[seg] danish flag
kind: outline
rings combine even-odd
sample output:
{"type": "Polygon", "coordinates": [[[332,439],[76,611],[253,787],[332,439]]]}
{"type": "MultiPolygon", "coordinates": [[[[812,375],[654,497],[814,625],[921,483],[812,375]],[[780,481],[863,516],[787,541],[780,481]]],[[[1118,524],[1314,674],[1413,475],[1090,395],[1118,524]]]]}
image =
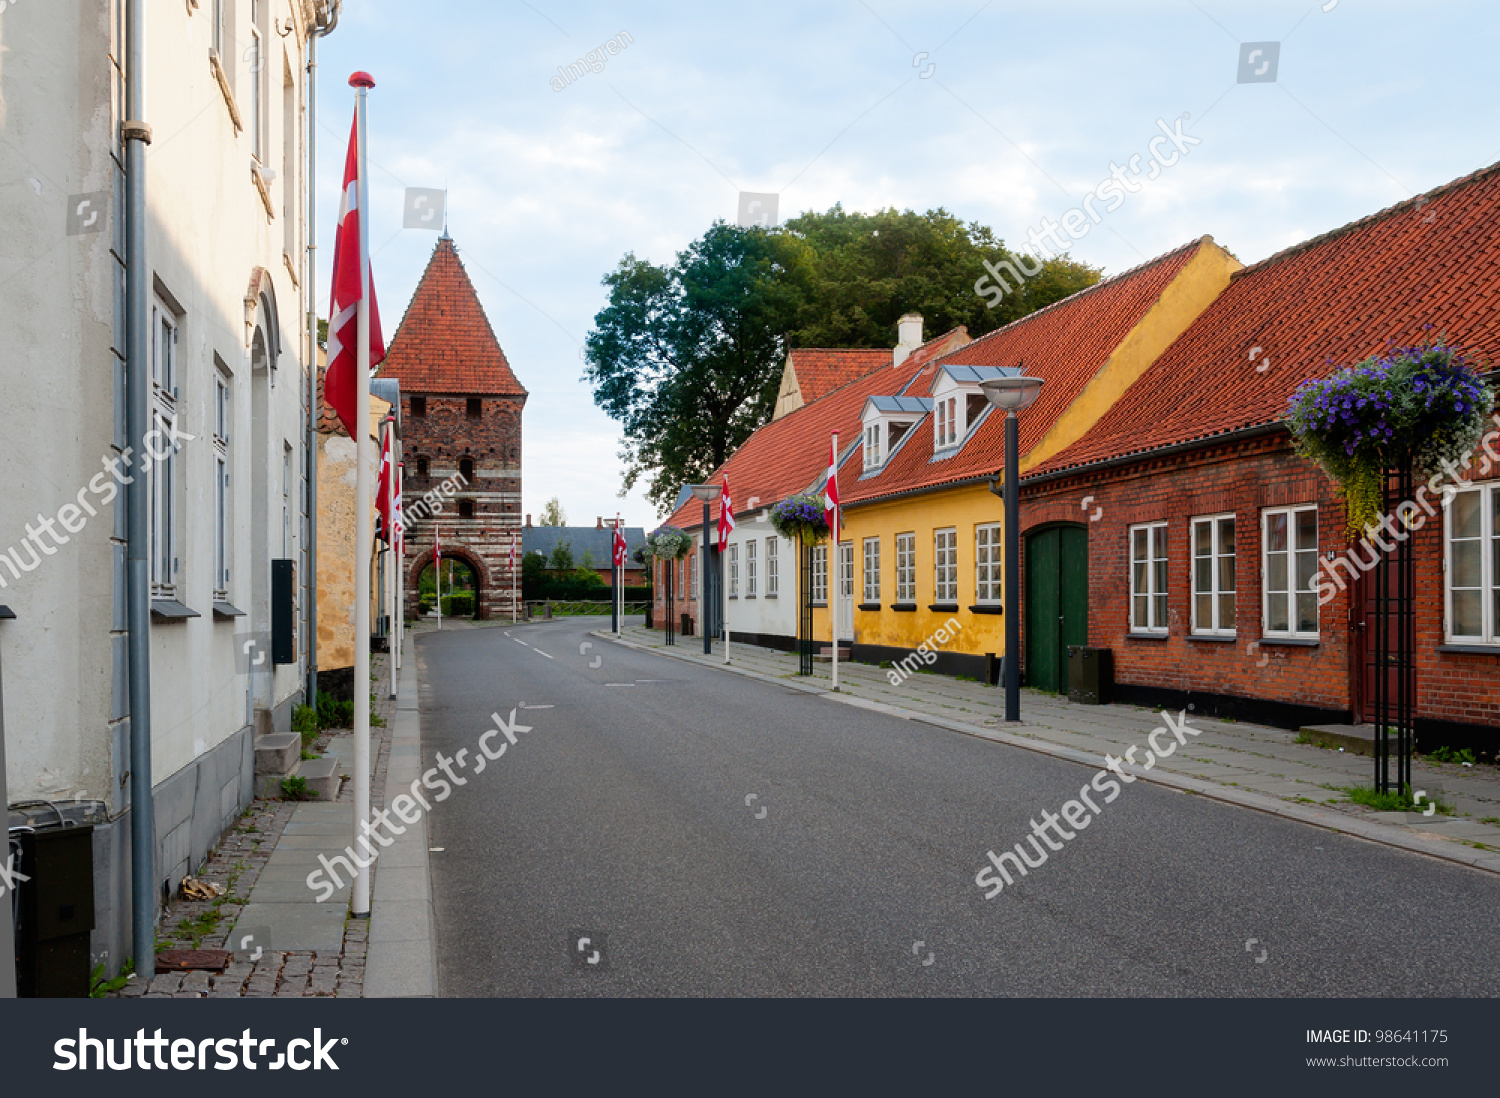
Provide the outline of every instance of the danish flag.
{"type": "Polygon", "coordinates": [[[835,543],[837,542],[839,529],[839,493],[837,477],[837,434],[833,434],[830,446],[830,458],[825,489],[825,515],[835,543]]]}
{"type": "Polygon", "coordinates": [[[612,545],[614,566],[623,568],[627,560],[627,544],[624,536],[620,518],[617,513],[615,524],[612,545]]]}
{"type": "Polygon", "coordinates": [[[721,509],[718,524],[718,532],[719,542],[721,546],[726,542],[728,536],[734,529],[736,525],[733,513],[733,505],[726,474],[723,479],[723,484],[721,496],[721,509]]]}
{"type": "MultiPolygon", "coordinates": [[[[345,169],[343,193],[334,248],[331,304],[327,341],[327,365],[325,377],[325,397],[352,438],[358,438],[362,410],[357,409],[357,308],[362,296],[360,243],[361,193],[364,189],[358,177],[357,120],[350,139],[345,169]]],[[[385,357],[372,271],[369,276],[370,296],[369,320],[371,369],[385,357]]],[[[363,263],[369,271],[368,257],[363,263]]]]}

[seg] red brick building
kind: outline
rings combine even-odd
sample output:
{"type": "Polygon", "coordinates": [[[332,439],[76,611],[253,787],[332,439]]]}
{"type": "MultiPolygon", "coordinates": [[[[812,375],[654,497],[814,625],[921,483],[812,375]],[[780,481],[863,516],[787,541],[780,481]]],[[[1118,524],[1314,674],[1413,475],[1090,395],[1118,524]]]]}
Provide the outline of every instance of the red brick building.
{"type": "MultiPolygon", "coordinates": [[[[1284,251],[1234,274],[1228,287],[1080,440],[1022,476],[1023,630],[1027,665],[1055,631],[1045,621],[1059,601],[1058,575],[1087,575],[1086,596],[1081,603],[1089,645],[1112,650],[1117,699],[1296,726],[1315,722],[1360,723],[1373,718],[1373,572],[1339,590],[1327,581],[1333,561],[1347,550],[1344,506],[1328,476],[1296,454],[1281,420],[1297,384],[1397,345],[1411,345],[1437,333],[1491,364],[1500,352],[1500,165],[1284,251]]],[[[1419,748],[1471,746],[1493,755],[1500,725],[1500,463],[1479,455],[1453,503],[1444,508],[1437,494],[1414,537],[1417,567],[1417,731],[1419,748]],[[1444,562],[1460,551],[1478,570],[1459,580],[1444,562]],[[1452,611],[1453,583],[1460,584],[1461,613],[1452,611]]]]}
{"type": "Polygon", "coordinates": [[[472,570],[476,581],[476,617],[510,614],[518,587],[520,548],[517,544],[514,571],[510,561],[511,545],[521,534],[522,413],[527,393],[515,376],[487,318],[452,240],[445,233],[436,246],[381,368],[381,376],[400,379],[403,407],[403,504],[406,520],[406,615],[416,616],[419,575],[433,561],[435,529],[445,558],[463,561],[472,570]]]}

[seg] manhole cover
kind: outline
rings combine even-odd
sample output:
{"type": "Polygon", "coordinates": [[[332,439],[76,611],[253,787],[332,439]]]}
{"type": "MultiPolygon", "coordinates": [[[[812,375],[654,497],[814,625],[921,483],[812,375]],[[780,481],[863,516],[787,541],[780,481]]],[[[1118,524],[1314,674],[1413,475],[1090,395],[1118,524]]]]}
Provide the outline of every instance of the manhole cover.
{"type": "Polygon", "coordinates": [[[195,950],[182,949],[164,951],[156,955],[156,974],[162,974],[198,970],[223,972],[230,963],[231,953],[224,950],[195,950]]]}

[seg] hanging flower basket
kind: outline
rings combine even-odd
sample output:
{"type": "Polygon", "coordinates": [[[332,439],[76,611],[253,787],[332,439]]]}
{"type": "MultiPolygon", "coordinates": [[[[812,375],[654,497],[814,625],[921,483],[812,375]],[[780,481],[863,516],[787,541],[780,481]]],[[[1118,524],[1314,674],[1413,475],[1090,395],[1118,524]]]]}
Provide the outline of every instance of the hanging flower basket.
{"type": "Polygon", "coordinates": [[[1356,538],[1379,519],[1387,471],[1410,463],[1416,476],[1424,480],[1467,458],[1481,440],[1496,394],[1476,377],[1473,366],[1460,350],[1438,340],[1412,347],[1395,349],[1300,386],[1290,399],[1287,423],[1301,454],[1320,465],[1339,486],[1346,502],[1348,534],[1356,538]]]}
{"type": "Polygon", "coordinates": [[[692,544],[692,540],[686,532],[675,526],[668,524],[660,527],[648,537],[648,545],[653,556],[661,559],[674,560],[686,557],[692,544]]]}
{"type": "Polygon", "coordinates": [[[823,497],[810,494],[788,496],[770,509],[770,522],[778,534],[795,542],[817,543],[829,534],[823,497]]]}

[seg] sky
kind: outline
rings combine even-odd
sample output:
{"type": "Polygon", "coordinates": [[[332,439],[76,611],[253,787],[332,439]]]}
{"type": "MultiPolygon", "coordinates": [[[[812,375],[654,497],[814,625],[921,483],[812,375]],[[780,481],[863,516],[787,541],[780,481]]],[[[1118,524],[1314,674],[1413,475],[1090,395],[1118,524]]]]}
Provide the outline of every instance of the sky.
{"type": "Polygon", "coordinates": [[[718,219],[736,221],[740,192],[776,193],[781,221],[807,210],[943,209],[989,226],[1012,248],[1047,219],[1056,221],[1137,154],[1141,173],[1070,248],[1073,257],[1117,274],[1207,233],[1247,264],[1500,160],[1500,109],[1490,76],[1499,15],[1491,2],[1332,0],[1029,2],[852,0],[601,4],[558,0],[346,0],[338,29],[319,44],[318,157],[320,300],[327,302],[332,238],[353,99],[346,76],[359,68],[375,77],[369,108],[373,264],[389,339],[429,259],[437,231],[402,227],[407,188],[446,189],[448,226],[513,370],[530,393],[524,416],[523,510],[535,514],[555,495],[574,525],[619,512],[630,525],[652,526],[661,518],[637,488],[621,499],[620,429],[594,405],[580,357],[584,338],[608,298],[600,280],[628,253],[665,265],[718,219]],[[560,70],[613,40],[601,68],[563,82],[560,70]],[[1145,179],[1156,136],[1169,164],[1145,179]]]}

